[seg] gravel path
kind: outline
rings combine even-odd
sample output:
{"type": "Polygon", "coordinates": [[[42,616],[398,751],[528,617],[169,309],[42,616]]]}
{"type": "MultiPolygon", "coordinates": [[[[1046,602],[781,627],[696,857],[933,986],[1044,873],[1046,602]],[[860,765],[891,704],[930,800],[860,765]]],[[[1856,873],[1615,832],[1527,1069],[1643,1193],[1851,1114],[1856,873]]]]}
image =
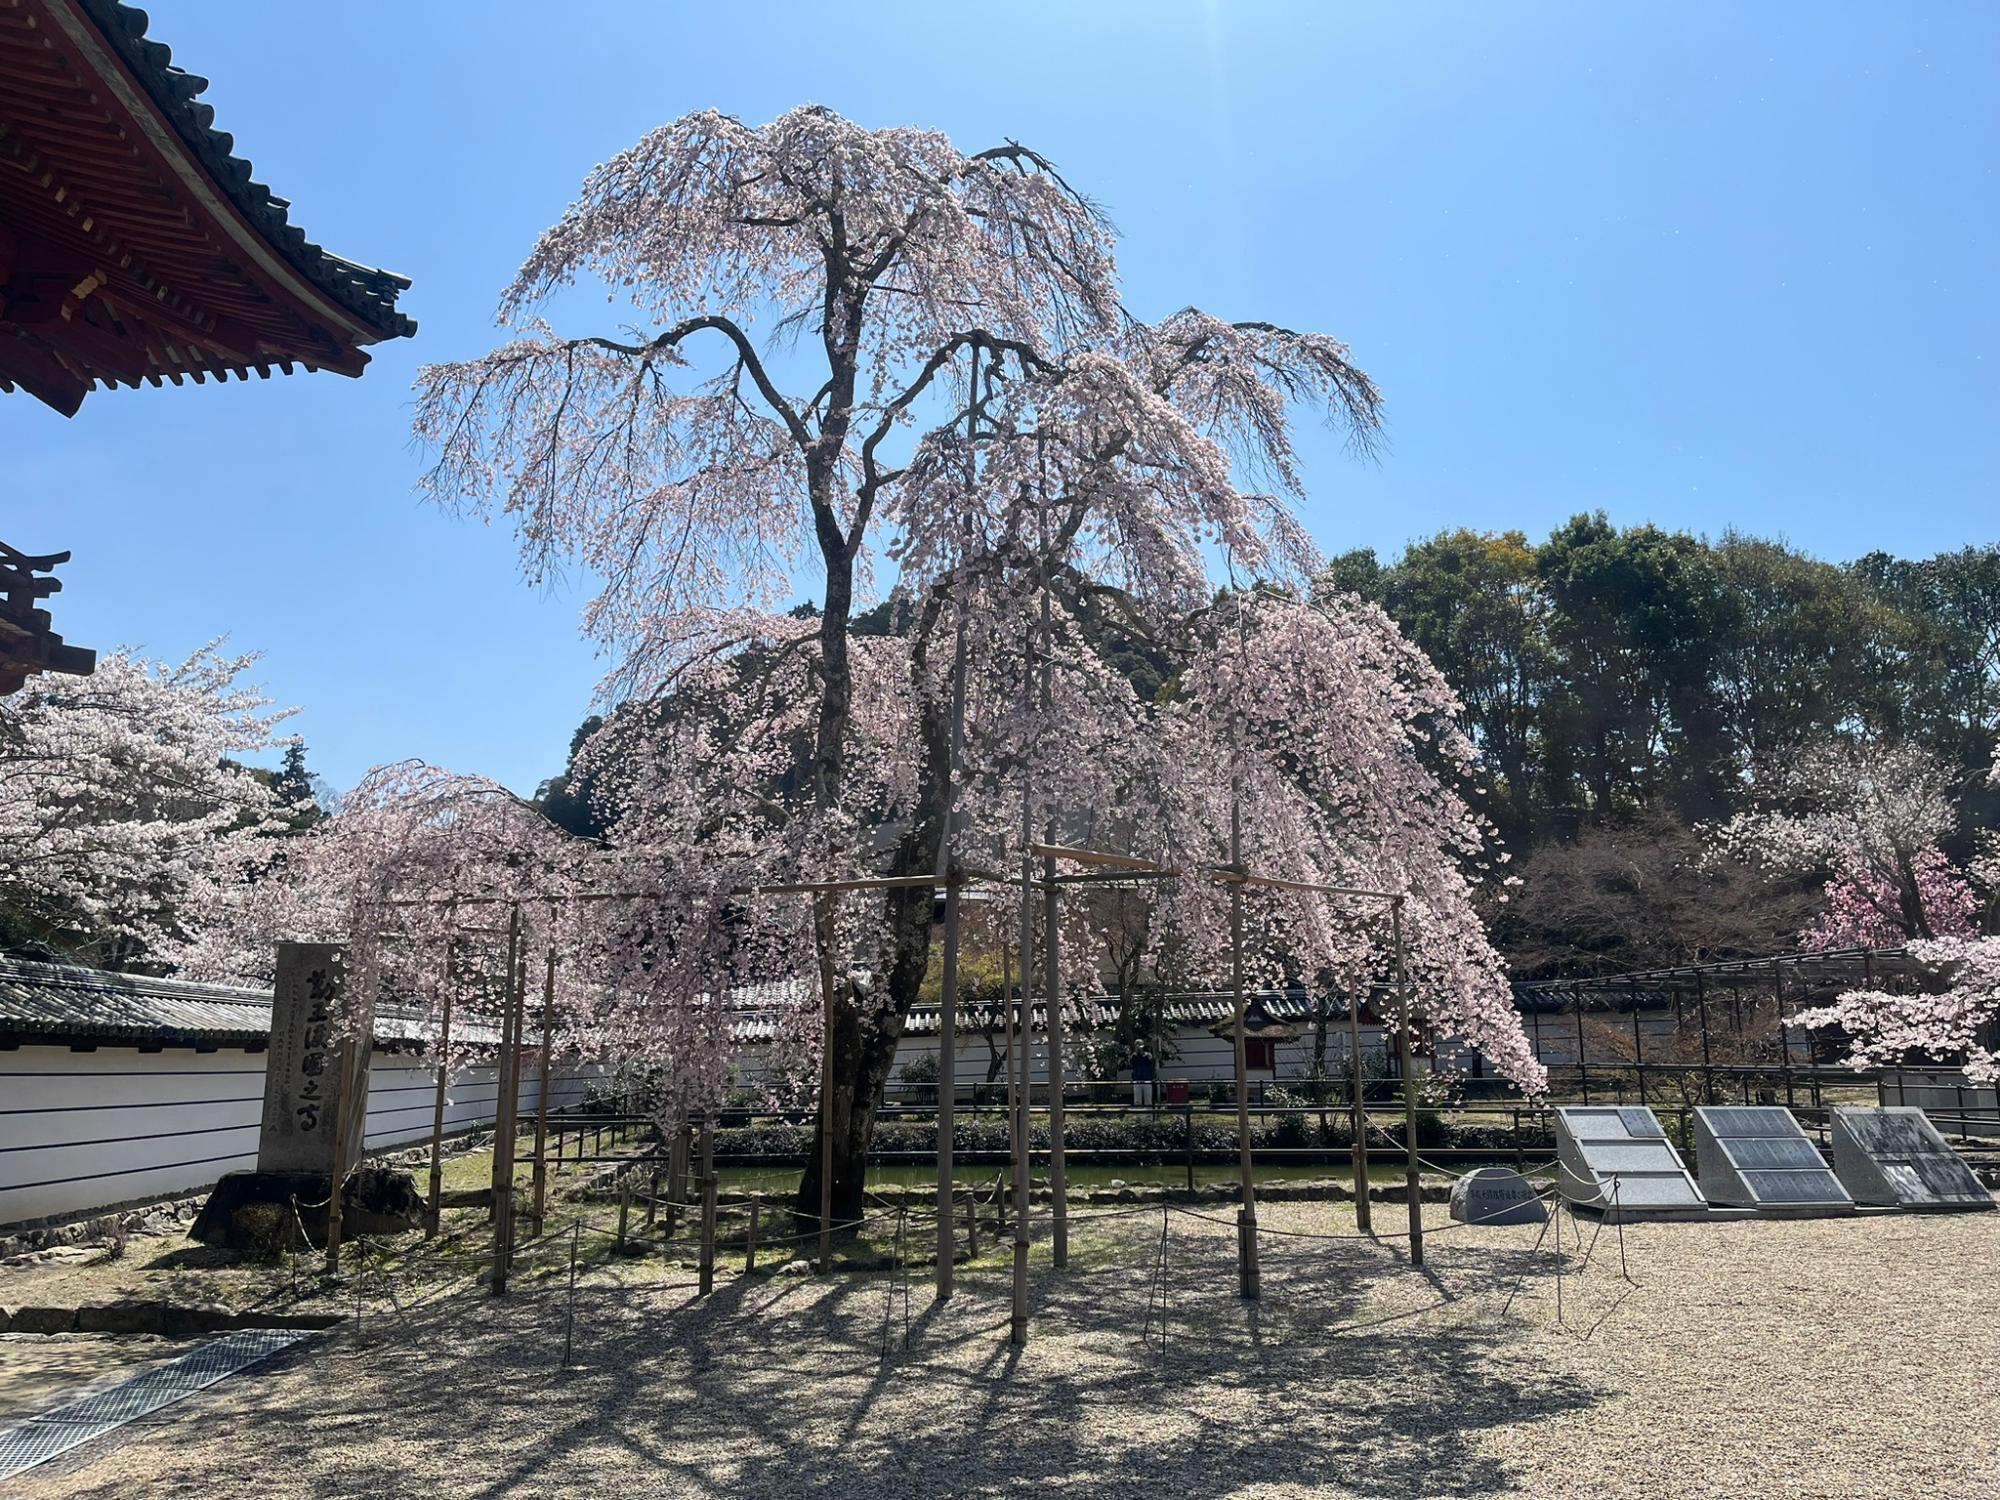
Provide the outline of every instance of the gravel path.
{"type": "MultiPolygon", "coordinates": [[[[1162,1233],[1158,1210],[1078,1226],[1074,1268],[1058,1277],[1035,1252],[1036,1321],[1024,1352],[1006,1346],[1007,1273],[979,1265],[940,1309],[920,1271],[904,1308],[894,1277],[724,1277],[706,1302],[650,1264],[592,1274],[576,1300],[576,1368],[563,1371],[564,1279],[523,1275],[504,1306],[471,1294],[393,1324],[335,1336],[28,1477],[21,1491],[36,1495],[399,1495],[925,1496],[1414,1497],[2000,1496],[2000,1215],[1631,1226],[1622,1237],[1605,1229],[1584,1266],[1573,1242],[1559,1310],[1553,1257],[1531,1229],[1457,1229],[1434,1237],[1422,1272],[1390,1245],[1266,1236],[1262,1304],[1234,1297],[1234,1226],[1175,1215],[1167,1244],[1167,1334],[1142,1341],[1162,1233]]],[[[1267,1230],[1353,1232],[1345,1206],[1269,1205],[1267,1230]]]]}

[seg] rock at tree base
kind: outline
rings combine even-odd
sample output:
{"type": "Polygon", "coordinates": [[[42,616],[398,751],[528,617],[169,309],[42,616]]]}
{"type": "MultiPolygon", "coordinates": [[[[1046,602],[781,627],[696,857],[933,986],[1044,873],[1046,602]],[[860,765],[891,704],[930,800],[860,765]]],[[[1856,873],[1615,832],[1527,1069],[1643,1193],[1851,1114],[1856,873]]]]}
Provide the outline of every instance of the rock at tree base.
{"type": "MultiPolygon", "coordinates": [[[[188,1235],[199,1242],[246,1250],[300,1249],[325,1245],[330,1178],[319,1173],[244,1171],[226,1174],[211,1193],[188,1235]],[[268,1206],[279,1209],[289,1219],[296,1204],[296,1217],[288,1227],[271,1225],[269,1214],[244,1212],[268,1206]]],[[[409,1174],[378,1166],[356,1170],[348,1179],[342,1200],[342,1237],[399,1233],[424,1226],[425,1204],[409,1174]]]]}
{"type": "Polygon", "coordinates": [[[1482,1167],[1466,1173],[1453,1184],[1450,1201],[1450,1216],[1454,1221],[1501,1225],[1543,1223],[1548,1213],[1532,1186],[1519,1172],[1503,1167],[1482,1167]]]}

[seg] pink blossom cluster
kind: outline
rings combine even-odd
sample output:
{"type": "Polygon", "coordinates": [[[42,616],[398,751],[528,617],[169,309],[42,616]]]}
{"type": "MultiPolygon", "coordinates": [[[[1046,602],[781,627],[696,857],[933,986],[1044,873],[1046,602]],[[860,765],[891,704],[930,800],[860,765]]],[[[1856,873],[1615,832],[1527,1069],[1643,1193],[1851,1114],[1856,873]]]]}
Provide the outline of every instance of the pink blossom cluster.
{"type": "Polygon", "coordinates": [[[17,919],[39,927],[62,947],[117,964],[169,961],[214,891],[238,884],[241,869],[262,865],[274,835],[294,813],[243,759],[290,743],[278,730],[291,711],[271,711],[269,701],[240,680],[256,658],[227,655],[213,642],[178,665],[150,662],[122,649],[103,658],[91,677],[42,677],[21,694],[0,699],[0,896],[17,919]]]}
{"type": "MultiPolygon", "coordinates": [[[[1826,908],[1800,935],[1801,948],[1816,951],[1899,946],[1910,936],[1899,889],[1875,871],[1859,869],[1839,874],[1825,885],[1826,908]]],[[[1910,862],[1910,877],[1933,934],[1940,937],[1970,937],[1976,934],[1981,903],[1964,874],[1954,867],[1942,851],[1933,846],[1919,851],[1910,862]]]]}
{"type": "Polygon", "coordinates": [[[2000,937],[1946,937],[1910,942],[1907,950],[1925,969],[1925,986],[1912,992],[1855,991],[1842,994],[1832,1005],[1798,1013],[1798,1022],[1809,1027],[1836,1028],[1844,1034],[1850,1046],[1849,1065],[1859,1068],[1891,1067],[1913,1063],[1958,1063],[1975,1084],[2000,1081],[2000,1055],[1994,1048],[1995,1027],[2000,1025],[2000,937]]]}

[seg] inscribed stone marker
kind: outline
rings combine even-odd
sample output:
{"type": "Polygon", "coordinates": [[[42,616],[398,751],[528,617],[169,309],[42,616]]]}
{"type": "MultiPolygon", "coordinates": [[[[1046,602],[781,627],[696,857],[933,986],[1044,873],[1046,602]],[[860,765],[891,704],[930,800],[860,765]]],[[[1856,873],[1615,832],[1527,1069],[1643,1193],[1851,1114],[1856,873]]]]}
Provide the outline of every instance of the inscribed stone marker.
{"type": "MultiPolygon", "coordinates": [[[[343,1096],[338,1077],[342,1026],[350,1020],[342,1009],[343,951],[334,944],[280,943],[278,952],[258,1163],[259,1172],[309,1172],[329,1176],[333,1170],[337,1103],[343,1096]]],[[[369,1042],[353,1047],[345,1098],[346,1161],[359,1161],[366,1110],[369,1042]]],[[[359,1036],[370,1034],[369,1018],[359,1018],[359,1036]]]]}
{"type": "Polygon", "coordinates": [[[1513,1169],[1495,1166],[1478,1168],[1463,1175],[1453,1185],[1450,1202],[1450,1218],[1460,1222],[1507,1225],[1545,1222],[1547,1215],[1544,1205],[1527,1179],[1513,1169]]]}

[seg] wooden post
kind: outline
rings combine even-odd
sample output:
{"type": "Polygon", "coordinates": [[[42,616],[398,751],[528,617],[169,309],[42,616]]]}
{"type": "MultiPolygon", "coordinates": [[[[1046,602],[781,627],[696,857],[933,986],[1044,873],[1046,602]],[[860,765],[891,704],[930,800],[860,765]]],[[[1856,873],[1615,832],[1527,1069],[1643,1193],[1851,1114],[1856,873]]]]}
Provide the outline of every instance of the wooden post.
{"type": "MultiPolygon", "coordinates": [[[[1231,960],[1234,995],[1233,1045],[1241,1196],[1238,1218],[1239,1262],[1239,1292],[1244,1298],[1255,1299],[1260,1295],[1255,1188],[1248,1095],[1246,1026],[1247,1004],[1243,951],[1243,882],[1239,879],[1231,884],[1230,897],[1231,960]]],[[[1241,773],[1234,778],[1231,809],[1231,864],[1239,876],[1243,871],[1241,836],[1241,773]]]]}
{"type": "Polygon", "coordinates": [[[556,965],[556,953],[552,935],[546,956],[541,1043],[538,1078],[537,1113],[533,1167],[533,1213],[536,1235],[542,1233],[545,1208],[547,1177],[547,1147],[552,1054],[552,1042],[556,965]]]}
{"type": "MultiPolygon", "coordinates": [[[[956,1036],[960,934],[960,896],[955,865],[946,877],[950,882],[946,887],[939,1022],[939,1053],[936,1113],[937,1167],[936,1201],[938,1225],[934,1296],[941,1301],[949,1298],[953,1290],[953,1229],[955,1149],[956,1036]]],[[[961,659],[955,684],[955,708],[962,709],[963,671],[961,659]]],[[[958,649],[962,659],[964,643],[962,626],[958,649]]],[[[954,736],[961,731],[955,721],[954,736]]]]}
{"type": "Polygon", "coordinates": [[[1064,1092],[1067,1068],[1063,1054],[1065,1033],[1060,997],[1059,898],[1054,859],[1044,861],[1044,998],[1049,1059],[1049,1113],[1052,1232],[1052,1262],[1057,1269],[1066,1268],[1068,1260],[1066,1172],[1066,1133],[1064,1092]]]}
{"type": "Polygon", "coordinates": [[[621,1256],[626,1252],[627,1244],[631,1192],[629,1180],[621,1173],[616,1244],[617,1251],[621,1256]]]}
{"type": "Polygon", "coordinates": [[[659,1170],[655,1167],[649,1172],[648,1183],[646,1225],[649,1231],[656,1226],[661,1183],[659,1170]]]}
{"type": "MultiPolygon", "coordinates": [[[[1048,1077],[1052,1235],[1052,1262],[1057,1269],[1066,1268],[1068,1260],[1066,1174],[1064,1026],[1060,1000],[1059,898],[1056,861],[1051,855],[1043,861],[1044,897],[1043,998],[1049,1054],[1048,1077]]],[[[1045,723],[1053,720],[1053,635],[1050,581],[1052,561],[1047,552],[1046,523],[1040,523],[1044,550],[1040,605],[1041,650],[1040,694],[1045,723]]],[[[1037,453],[1043,499],[1047,499],[1045,453],[1041,436],[1037,435],[1037,453]]],[[[1052,817],[1045,824],[1049,844],[1055,844],[1057,831],[1052,817]]]]}
{"type": "MultiPolygon", "coordinates": [[[[958,833],[958,766],[966,753],[966,608],[962,591],[953,590],[957,622],[952,642],[952,731],[950,735],[950,758],[944,762],[944,827],[938,830],[938,874],[944,878],[944,965],[938,992],[938,1271],[936,1277],[938,1303],[952,1297],[952,1211],[956,1206],[952,1181],[958,1124],[958,861],[952,854],[952,834],[958,833]]],[[[971,444],[976,435],[976,419],[970,411],[966,416],[966,491],[978,483],[978,462],[971,444]]],[[[980,383],[980,346],[973,344],[971,389],[975,397],[980,383]]],[[[978,1114],[978,1091],[973,1094],[974,1114],[978,1114]]]]}
{"type": "Polygon", "coordinates": [[[1191,1101],[1183,1106],[1185,1169],[1185,1189],[1191,1198],[1194,1194],[1196,1185],[1196,1143],[1193,1116],[1193,1105],[1191,1101]]]}
{"type": "Polygon", "coordinates": [[[342,1231],[342,1193],[350,1164],[348,1160],[346,1118],[349,1098],[348,1079],[352,1066],[354,1043],[352,1036],[343,1037],[335,1053],[335,1105],[333,1115],[334,1140],[325,1253],[325,1270],[329,1275],[338,1273],[342,1231]]]}
{"type": "MultiPolygon", "coordinates": [[[[831,1223],[832,1201],[832,1113],[834,985],[831,957],[823,940],[815,944],[819,951],[823,1007],[823,1024],[820,1113],[821,1148],[818,1241],[818,1265],[822,1274],[831,1271],[832,1244],[831,1223]]],[[[833,925],[830,916],[823,925],[829,933],[833,925]]]]}
{"type": "Polygon", "coordinates": [[[1391,903],[1392,928],[1395,950],[1395,974],[1400,1018],[1406,1151],[1406,1188],[1409,1224],[1411,1263],[1417,1267],[1424,1263],[1421,1190],[1417,1148],[1417,1118],[1415,1092],[1414,1041],[1407,985],[1403,922],[1404,897],[1396,896],[1391,903]]]}
{"type": "Polygon", "coordinates": [[[1714,1080],[1708,1010],[1704,977],[1700,968],[1696,968],[1695,973],[1698,1017],[1700,1021],[1704,1077],[1704,1104],[1711,1104],[1715,1102],[1714,1080]]]}
{"type": "Polygon", "coordinates": [[[1572,998],[1575,1006],[1579,1077],[1582,1102],[1587,1106],[1590,1101],[1590,1097],[1587,1067],[1587,1044],[1584,1019],[1584,996],[1581,984],[1572,986],[1572,998]]]}
{"type": "Polygon", "coordinates": [[[437,1056],[433,1127],[430,1152],[426,1238],[434,1238],[440,1231],[442,1176],[441,1154],[447,1101],[448,1063],[453,1007],[456,988],[455,939],[447,937],[446,978],[441,1010],[441,1022],[437,1056]]]}
{"type": "Polygon", "coordinates": [[[702,1165],[702,1213],[699,1294],[704,1296],[712,1294],[716,1257],[717,1205],[718,1191],[714,1163],[712,1113],[705,1113],[703,1120],[701,1139],[702,1165]]]}
{"type": "MultiPolygon", "coordinates": [[[[1034,861],[1028,850],[1033,841],[1031,790],[1024,768],[1021,792],[1021,882],[1019,924],[1019,982],[1013,1000],[1018,1046],[1019,1088],[1010,1090],[1015,1111],[1012,1166],[1014,1186],[1012,1299],[1010,1321],[1010,1343],[1018,1347],[1027,1343],[1030,1175],[1029,1170],[1029,1096],[1032,1017],[1029,1007],[1029,983],[1033,973],[1032,892],[1034,861]]],[[[1023,709],[1031,706],[1024,672],[1023,709]]],[[[1024,636],[1024,669],[1028,658],[1024,636]]]]}
{"type": "Polygon", "coordinates": [[[745,1274],[754,1273],[756,1265],[756,1252],[761,1204],[761,1198],[753,1192],[751,1198],[745,1252],[745,1274]]]}
{"type": "Polygon", "coordinates": [[[1364,1233],[1372,1233],[1372,1205],[1369,1193],[1367,1130],[1367,1119],[1359,1010],[1362,1002],[1358,994],[1350,993],[1348,1006],[1350,1057],[1352,1080],[1352,1172],[1357,1228],[1364,1233]]]}
{"type": "Polygon", "coordinates": [[[965,1216],[969,1258],[976,1258],[978,1254],[978,1230],[976,1214],[976,1186],[969,1185],[966,1194],[966,1211],[965,1216]]]}
{"type": "Polygon", "coordinates": [[[1640,1005],[1636,978],[1628,978],[1628,993],[1632,1009],[1632,1026],[1635,1057],[1635,1071],[1641,1104],[1649,1104],[1647,1085],[1644,1068],[1642,1032],[1640,1020],[1640,1005]]]}
{"type": "MultiPolygon", "coordinates": [[[[957,1002],[961,916],[960,879],[952,844],[957,814],[957,775],[963,752],[968,644],[963,599],[957,598],[953,657],[951,712],[944,821],[940,834],[936,873],[946,880],[939,1024],[938,1094],[936,1107],[937,1157],[936,1215],[938,1221],[935,1292],[938,1301],[949,1299],[953,1290],[953,1240],[957,1002]]],[[[971,352],[973,387],[977,385],[980,348],[975,344],[971,352]]],[[[968,439],[972,438],[973,417],[968,414],[968,439]]],[[[968,442],[968,471],[974,462],[968,442]]]]}
{"type": "Polygon", "coordinates": [[[517,902],[510,914],[506,988],[503,995],[502,1035],[499,1055],[492,1177],[493,1209],[493,1266],[490,1287],[491,1295],[505,1295],[511,1265],[516,1096],[514,1083],[518,1076],[518,1003],[523,982],[520,960],[521,917],[517,902]]]}
{"type": "Polygon", "coordinates": [[[1786,1013],[1783,980],[1783,971],[1780,960],[1774,958],[1771,964],[1778,1023],[1782,1072],[1786,1095],[1786,1105],[1789,1110],[1795,1106],[1795,1089],[1791,1061],[1789,1023],[1786,1013]]]}

